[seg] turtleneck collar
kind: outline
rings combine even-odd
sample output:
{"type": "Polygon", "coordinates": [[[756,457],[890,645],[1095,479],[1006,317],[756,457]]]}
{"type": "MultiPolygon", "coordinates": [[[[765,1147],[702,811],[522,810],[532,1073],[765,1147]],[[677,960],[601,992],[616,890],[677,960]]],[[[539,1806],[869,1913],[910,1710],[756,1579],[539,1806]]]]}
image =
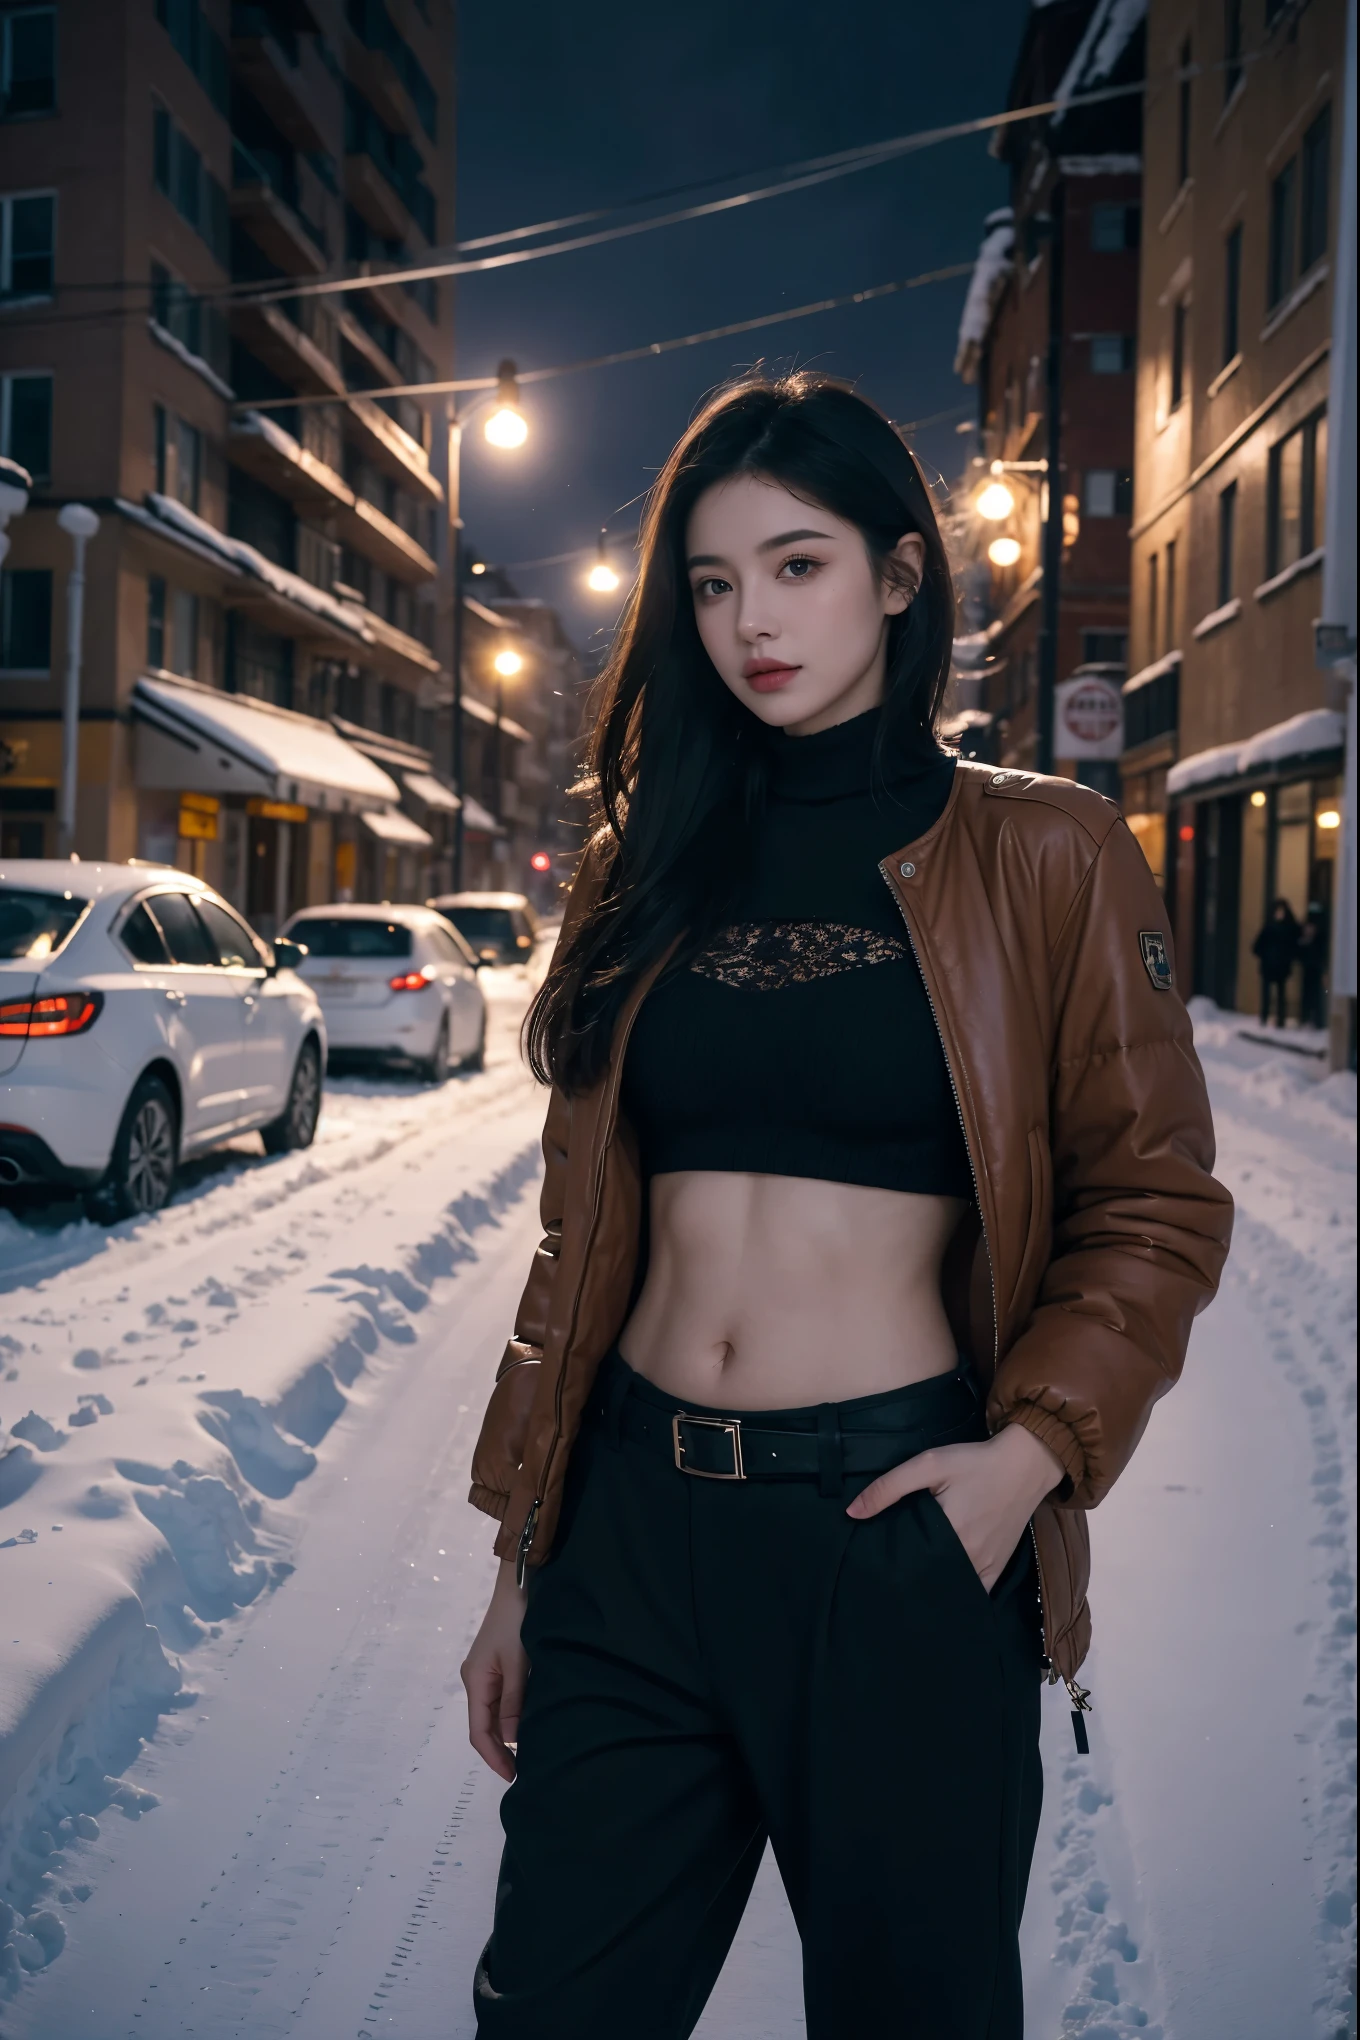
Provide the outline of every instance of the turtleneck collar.
{"type": "MultiPolygon", "coordinates": [[[[881,722],[881,707],[877,707],[813,735],[795,736],[776,730],[770,748],[770,792],[778,800],[817,801],[867,794],[871,788],[873,753],[881,722]]],[[[934,745],[922,742],[910,749],[900,748],[883,761],[883,779],[891,785],[927,771],[941,756],[934,745]]]]}

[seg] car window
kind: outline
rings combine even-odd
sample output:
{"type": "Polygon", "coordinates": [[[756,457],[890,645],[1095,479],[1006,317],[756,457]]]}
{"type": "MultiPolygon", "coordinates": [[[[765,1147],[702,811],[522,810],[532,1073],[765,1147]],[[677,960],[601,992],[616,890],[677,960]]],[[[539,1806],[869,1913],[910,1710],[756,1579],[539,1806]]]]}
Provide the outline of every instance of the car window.
{"type": "Polygon", "coordinates": [[[216,951],[216,960],[226,967],[260,967],[263,962],[250,931],[227,909],[215,901],[200,898],[194,903],[216,951]]]}
{"type": "Polygon", "coordinates": [[[521,911],[515,911],[512,916],[512,920],[515,932],[516,946],[522,949],[532,947],[533,935],[531,926],[526,916],[521,911]]]}
{"type": "Polygon", "coordinates": [[[381,919],[333,918],[318,917],[299,920],[285,930],[287,938],[306,945],[310,958],[390,959],[410,957],[412,944],[410,928],[381,919]]]}
{"type": "Polygon", "coordinates": [[[509,910],[501,908],[456,906],[441,910],[466,938],[475,950],[483,946],[501,946],[507,949],[513,948],[515,932],[509,910]]]}
{"type": "Polygon", "coordinates": [[[142,965],[164,967],[170,959],[160,932],[144,904],[139,904],[128,917],[119,933],[120,942],[133,961],[142,965]]]}
{"type": "Polygon", "coordinates": [[[87,900],[67,894],[0,886],[0,958],[40,960],[54,954],[70,934],[88,904],[87,900]]]}
{"type": "Polygon", "coordinates": [[[200,967],[217,965],[217,956],[188,896],[180,892],[154,895],[147,906],[163,934],[172,960],[175,964],[200,967]]]}

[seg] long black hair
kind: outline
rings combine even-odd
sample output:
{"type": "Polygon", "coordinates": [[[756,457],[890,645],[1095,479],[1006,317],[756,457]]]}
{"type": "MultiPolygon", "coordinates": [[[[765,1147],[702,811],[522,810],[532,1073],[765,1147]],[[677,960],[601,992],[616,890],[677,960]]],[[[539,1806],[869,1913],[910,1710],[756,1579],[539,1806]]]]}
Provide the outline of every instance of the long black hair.
{"type": "Polygon", "coordinates": [[[751,824],[762,803],[770,732],[722,683],[699,638],[686,568],[685,533],[693,506],[706,490],[739,474],[759,475],[858,528],[882,579],[908,588],[909,605],[888,619],[886,682],[877,758],[930,745],[949,672],[954,623],[953,585],[928,488],[913,454],[880,410],[847,386],[821,374],[801,373],[777,379],[754,374],[714,395],[676,446],[649,495],[640,541],[640,567],[611,654],[593,693],[585,769],[593,806],[588,856],[597,862],[598,890],[568,931],[526,1020],[526,1045],[534,1075],[573,1091],[589,1087],[604,1070],[617,1014],[644,970],[680,936],[696,938],[712,925],[743,866],[751,824]],[[893,552],[909,532],[925,540],[925,567],[918,586],[893,552]]]}

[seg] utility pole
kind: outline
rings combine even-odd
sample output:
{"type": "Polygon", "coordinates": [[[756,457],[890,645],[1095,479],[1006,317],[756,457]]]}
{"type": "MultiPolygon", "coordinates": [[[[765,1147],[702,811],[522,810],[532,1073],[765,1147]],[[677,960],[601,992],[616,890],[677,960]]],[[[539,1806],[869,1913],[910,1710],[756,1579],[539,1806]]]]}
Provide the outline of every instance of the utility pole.
{"type": "Polygon", "coordinates": [[[462,422],[456,415],[453,399],[447,409],[448,435],[447,507],[452,600],[450,642],[452,709],[451,774],[459,804],[453,816],[452,855],[452,890],[462,890],[464,853],[464,742],[462,697],[463,579],[463,525],[461,517],[460,477],[462,422]]]}
{"type": "Polygon", "coordinates": [[[61,801],[59,819],[59,854],[67,857],[74,853],[76,825],[85,560],[86,545],[101,528],[97,513],[80,503],[68,503],[59,511],[57,523],[73,542],[73,561],[67,582],[67,657],[63,717],[63,751],[61,801]]]}
{"type": "Polygon", "coordinates": [[[1063,545],[1063,473],[1061,457],[1061,428],[1063,387],[1065,182],[1059,175],[1051,191],[1048,245],[1048,334],[1046,386],[1047,426],[1047,503],[1042,535],[1041,623],[1038,644],[1038,678],[1036,770],[1050,775],[1054,767],[1055,690],[1057,685],[1060,582],[1063,545]]]}

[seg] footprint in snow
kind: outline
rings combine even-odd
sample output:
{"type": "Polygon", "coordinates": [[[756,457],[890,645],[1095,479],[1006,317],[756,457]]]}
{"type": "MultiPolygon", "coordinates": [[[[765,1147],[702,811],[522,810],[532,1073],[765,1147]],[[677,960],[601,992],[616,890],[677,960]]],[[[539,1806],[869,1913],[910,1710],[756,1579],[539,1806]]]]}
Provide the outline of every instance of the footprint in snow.
{"type": "Polygon", "coordinates": [[[40,1451],[49,1452],[60,1448],[66,1441],[67,1434],[33,1411],[11,1426],[12,1435],[34,1446],[40,1451]]]}

